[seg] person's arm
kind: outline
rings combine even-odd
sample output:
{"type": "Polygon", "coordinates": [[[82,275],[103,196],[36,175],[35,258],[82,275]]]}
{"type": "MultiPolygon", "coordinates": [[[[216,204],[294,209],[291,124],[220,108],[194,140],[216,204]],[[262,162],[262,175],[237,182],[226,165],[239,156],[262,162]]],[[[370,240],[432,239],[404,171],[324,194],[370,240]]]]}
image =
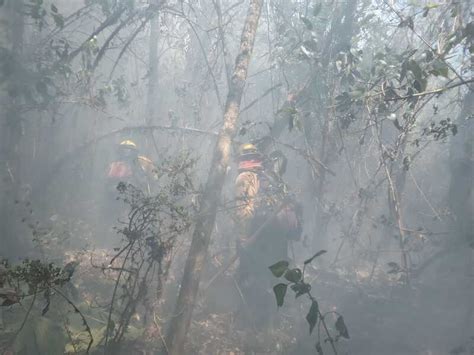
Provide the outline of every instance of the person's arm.
{"type": "Polygon", "coordinates": [[[238,219],[239,224],[245,224],[254,216],[255,212],[256,199],[259,187],[259,183],[258,178],[256,174],[252,172],[244,172],[239,174],[236,180],[235,185],[235,194],[237,207],[236,210],[236,215],[238,219]]]}

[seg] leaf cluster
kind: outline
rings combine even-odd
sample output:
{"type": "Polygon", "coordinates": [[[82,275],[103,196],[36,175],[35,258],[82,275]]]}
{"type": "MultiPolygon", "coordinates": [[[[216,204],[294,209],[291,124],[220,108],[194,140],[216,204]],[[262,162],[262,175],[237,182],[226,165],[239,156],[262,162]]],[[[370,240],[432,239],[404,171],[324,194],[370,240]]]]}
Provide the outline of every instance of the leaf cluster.
{"type": "MultiPolygon", "coordinates": [[[[309,333],[312,333],[316,325],[318,325],[318,330],[321,326],[325,329],[327,337],[324,341],[330,343],[335,352],[334,343],[338,341],[340,337],[349,339],[349,333],[342,316],[338,314],[335,324],[335,328],[337,332],[336,336],[331,336],[328,330],[325,320],[325,315],[321,314],[318,302],[311,293],[311,285],[304,280],[304,274],[306,266],[312,263],[318,257],[326,253],[326,250],[322,250],[305,260],[303,270],[289,267],[289,262],[284,260],[278,262],[270,266],[269,268],[273,275],[278,278],[282,277],[288,282],[282,282],[275,285],[273,289],[278,307],[282,307],[287,293],[288,285],[294,293],[296,298],[306,294],[311,303],[309,310],[306,316],[306,320],[309,326],[309,333]]],[[[317,354],[323,354],[320,338],[316,345],[317,354]]],[[[318,331],[318,339],[320,336],[320,331],[318,331]]]]}
{"type": "Polygon", "coordinates": [[[8,260],[2,260],[0,264],[0,286],[2,291],[0,294],[0,299],[3,299],[1,306],[9,306],[16,303],[20,303],[22,299],[40,292],[44,292],[44,295],[47,301],[47,306],[43,311],[43,315],[49,310],[49,299],[53,288],[63,286],[70,281],[74,273],[77,263],[73,262],[69,263],[63,267],[58,266],[53,263],[48,263],[35,259],[34,260],[26,259],[17,265],[12,265],[8,260]]]}

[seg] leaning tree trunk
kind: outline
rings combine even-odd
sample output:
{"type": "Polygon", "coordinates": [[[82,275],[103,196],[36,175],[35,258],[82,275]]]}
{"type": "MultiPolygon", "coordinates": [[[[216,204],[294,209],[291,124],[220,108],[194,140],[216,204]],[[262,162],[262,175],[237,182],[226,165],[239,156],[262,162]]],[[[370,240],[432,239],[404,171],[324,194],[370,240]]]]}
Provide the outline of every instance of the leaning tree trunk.
{"type": "Polygon", "coordinates": [[[183,354],[185,338],[191,321],[193,309],[198,291],[201,273],[205,265],[210,239],[215,221],[217,209],[225,179],[230,156],[231,143],[236,131],[241,101],[260,16],[263,0],[251,0],[244,26],[241,39],[240,50],[236,60],[233,76],[229,88],[224,114],[223,123],[215,147],[209,175],[204,191],[188,257],[186,263],[175,310],[168,333],[166,346],[168,354],[175,355],[183,354]]]}

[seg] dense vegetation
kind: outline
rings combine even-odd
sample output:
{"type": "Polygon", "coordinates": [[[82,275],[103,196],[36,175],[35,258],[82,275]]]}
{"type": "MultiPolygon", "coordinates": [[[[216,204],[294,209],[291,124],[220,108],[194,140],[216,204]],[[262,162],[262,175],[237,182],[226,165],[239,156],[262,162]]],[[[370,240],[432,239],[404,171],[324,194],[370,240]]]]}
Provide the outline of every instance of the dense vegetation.
{"type": "Polygon", "coordinates": [[[473,103],[474,10],[471,1],[428,0],[205,0],[0,0],[0,349],[4,354],[143,353],[235,354],[242,352],[297,354],[474,354],[473,103]],[[241,296],[234,275],[235,233],[233,219],[236,146],[251,140],[263,151],[280,150],[290,160],[285,178],[291,193],[304,207],[304,240],[291,244],[288,260],[276,260],[268,272],[276,276],[274,294],[268,294],[280,316],[267,330],[239,329],[232,320],[241,296]],[[119,141],[130,138],[137,142],[142,153],[157,161],[157,178],[145,188],[131,185],[107,186],[104,171],[119,141]]]}

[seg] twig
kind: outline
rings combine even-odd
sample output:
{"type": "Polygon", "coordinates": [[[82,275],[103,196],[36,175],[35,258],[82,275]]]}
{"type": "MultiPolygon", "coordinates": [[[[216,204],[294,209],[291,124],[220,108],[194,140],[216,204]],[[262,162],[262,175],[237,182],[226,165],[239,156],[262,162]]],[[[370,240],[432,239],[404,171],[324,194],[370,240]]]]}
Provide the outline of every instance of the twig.
{"type": "Polygon", "coordinates": [[[120,60],[133,41],[150,19],[148,16],[140,25],[124,44],[116,60],[115,61],[111,71],[109,75],[109,81],[110,81],[120,60]]]}
{"type": "Polygon", "coordinates": [[[426,195],[420,187],[417,182],[410,169],[409,171],[410,177],[411,177],[417,189],[418,190],[425,201],[435,215],[438,220],[442,221],[442,219],[440,215],[432,205],[428,199],[426,195]]]}
{"type": "Polygon", "coordinates": [[[296,147],[289,144],[285,143],[275,140],[275,143],[283,146],[295,151],[299,153],[304,157],[316,163],[326,171],[332,175],[332,176],[336,176],[336,173],[328,167],[313,155],[311,155],[306,152],[302,149],[296,147]]]}
{"type": "Polygon", "coordinates": [[[134,240],[129,244],[129,248],[122,264],[122,266],[116,281],[113,292],[108,317],[106,328],[106,333],[104,349],[104,355],[107,354],[107,348],[109,337],[109,331],[113,309],[113,306],[117,291],[121,276],[123,271],[121,270],[124,268],[131,251],[136,240],[134,240]]]}
{"type": "MultiPolygon", "coordinates": [[[[322,314],[318,308],[318,313],[320,321],[320,324],[322,324],[326,333],[328,339],[331,345],[334,355],[338,355],[338,353],[334,343],[334,340],[330,334],[330,333],[327,327],[324,317],[325,315],[322,314]]],[[[306,293],[312,302],[317,302],[315,298],[312,296],[310,292],[306,293]]],[[[318,327],[318,337],[320,336],[319,329],[318,327]]]]}
{"type": "Polygon", "coordinates": [[[161,329],[156,319],[156,313],[157,312],[153,311],[153,321],[156,327],[161,340],[164,348],[166,352],[167,355],[169,352],[168,345],[167,347],[166,341],[161,332],[161,329]]]}
{"type": "MultiPolygon", "coordinates": [[[[445,87],[422,92],[414,94],[404,96],[400,96],[393,98],[388,98],[383,100],[386,101],[395,101],[404,100],[416,97],[420,97],[433,94],[439,94],[447,90],[458,87],[463,85],[467,85],[474,82],[474,79],[470,79],[468,80],[464,80],[445,87]]],[[[377,94],[379,95],[383,95],[383,93],[381,94],[377,94]]]]}
{"type": "Polygon", "coordinates": [[[90,326],[89,326],[85,317],[75,304],[65,295],[58,289],[54,287],[51,287],[54,291],[62,297],[66,302],[72,306],[75,312],[79,314],[82,319],[83,323],[84,326],[90,338],[87,349],[86,350],[86,354],[88,354],[93,343],[94,339],[91,330],[90,326]]]}
{"type": "Polygon", "coordinates": [[[257,98],[255,99],[251,102],[245,107],[240,111],[241,114],[252,107],[254,105],[259,101],[265,97],[269,94],[273,92],[273,90],[274,90],[282,86],[282,84],[280,83],[278,83],[265,91],[264,93],[257,98]]]}
{"type": "Polygon", "coordinates": [[[12,339],[11,343],[13,343],[16,339],[17,337],[23,329],[30,314],[36,299],[37,293],[39,292],[35,291],[33,295],[33,298],[31,303],[28,309],[20,327],[15,334],[12,339]]]}

